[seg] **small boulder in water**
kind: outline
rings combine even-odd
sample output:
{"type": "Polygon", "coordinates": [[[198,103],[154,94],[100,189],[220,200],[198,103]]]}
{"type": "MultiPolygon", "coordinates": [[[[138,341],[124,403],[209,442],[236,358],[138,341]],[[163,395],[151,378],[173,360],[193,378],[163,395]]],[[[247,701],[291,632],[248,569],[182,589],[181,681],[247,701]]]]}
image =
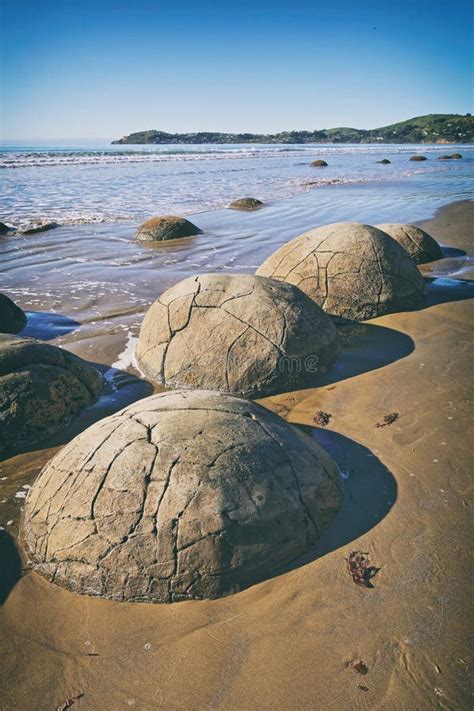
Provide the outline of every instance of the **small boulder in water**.
{"type": "Polygon", "coordinates": [[[0,456],[11,455],[25,446],[29,446],[67,425],[87,406],[91,404],[102,388],[102,377],[98,371],[80,358],[58,347],[30,338],[0,334],[0,456]]]}
{"type": "Polygon", "coordinates": [[[18,233],[25,235],[29,235],[42,232],[48,231],[59,227],[59,224],[53,221],[35,221],[18,231],[18,233]]]}
{"type": "Polygon", "coordinates": [[[459,153],[454,153],[450,155],[450,158],[454,160],[458,160],[462,159],[462,155],[459,153]]]}
{"type": "Polygon", "coordinates": [[[236,200],[229,204],[229,209],[242,210],[248,210],[248,211],[257,209],[263,206],[263,202],[255,198],[251,198],[247,197],[236,200]]]}
{"type": "Polygon", "coordinates": [[[24,328],[26,327],[27,319],[26,315],[21,308],[14,303],[9,297],[2,293],[0,293],[0,333],[16,334],[24,328]]]}
{"type": "Polygon", "coordinates": [[[412,155],[409,160],[412,161],[426,161],[427,159],[427,157],[423,155],[412,155]]]}
{"type": "Polygon", "coordinates": [[[196,235],[202,232],[198,227],[186,219],[178,216],[165,215],[152,218],[144,222],[138,229],[135,235],[135,239],[143,241],[163,241],[183,238],[196,235]]]}
{"type": "Polygon", "coordinates": [[[418,264],[422,264],[443,258],[443,253],[441,248],[437,241],[422,229],[413,225],[407,224],[388,223],[377,225],[378,229],[383,231],[398,242],[408,253],[413,260],[418,264]]]}
{"type": "Polygon", "coordinates": [[[311,162],[311,166],[314,167],[326,167],[328,166],[327,162],[321,159],[319,159],[311,162]]]}
{"type": "Polygon", "coordinates": [[[390,160],[386,159],[382,159],[375,162],[382,164],[390,164],[391,162],[390,160]]]}

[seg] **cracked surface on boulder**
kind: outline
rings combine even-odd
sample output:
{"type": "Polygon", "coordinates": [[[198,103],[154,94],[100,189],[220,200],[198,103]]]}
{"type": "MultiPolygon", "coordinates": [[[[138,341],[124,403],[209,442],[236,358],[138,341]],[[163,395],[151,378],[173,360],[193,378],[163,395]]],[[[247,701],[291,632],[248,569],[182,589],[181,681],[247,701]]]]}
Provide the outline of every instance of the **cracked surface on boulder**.
{"type": "Polygon", "coordinates": [[[317,374],[326,371],[338,355],[338,338],[336,330],[329,317],[300,290],[288,284],[251,275],[207,274],[186,279],[168,290],[150,307],[143,321],[136,353],[139,366],[150,379],[174,387],[213,389],[240,394],[247,397],[262,396],[314,383],[317,374]]]}
{"type": "Polygon", "coordinates": [[[443,258],[443,253],[441,248],[437,241],[422,229],[413,225],[407,224],[388,223],[386,224],[377,225],[377,228],[383,231],[394,239],[405,249],[416,264],[422,264],[443,258]]]}
{"type": "Polygon", "coordinates": [[[49,580],[75,592],[120,600],[164,602],[221,597],[271,575],[278,567],[297,557],[315,543],[340,506],[341,487],[338,469],[329,455],[314,441],[266,409],[249,401],[212,391],[179,391],[148,397],[93,425],[63,448],[43,470],[27,496],[22,527],[22,540],[35,570],[49,580]]]}
{"type": "Polygon", "coordinates": [[[261,265],[256,273],[296,285],[331,315],[357,320],[366,320],[389,313],[423,307],[425,289],[424,280],[414,262],[397,242],[379,229],[359,223],[348,222],[331,224],[310,231],[299,236],[282,246],[261,265]]]}
{"type": "Polygon", "coordinates": [[[0,456],[13,453],[23,446],[32,444],[42,438],[59,430],[77,416],[81,410],[93,401],[102,388],[102,378],[99,372],[81,359],[65,350],[32,338],[16,337],[0,333],[0,456]]]}

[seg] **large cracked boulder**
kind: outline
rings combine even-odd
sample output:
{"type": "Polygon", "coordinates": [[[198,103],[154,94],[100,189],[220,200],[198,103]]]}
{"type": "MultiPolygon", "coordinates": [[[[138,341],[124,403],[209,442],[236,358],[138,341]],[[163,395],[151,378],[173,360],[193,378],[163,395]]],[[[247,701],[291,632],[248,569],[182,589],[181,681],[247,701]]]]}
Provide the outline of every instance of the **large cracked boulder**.
{"type": "Polygon", "coordinates": [[[27,319],[26,315],[21,308],[12,301],[9,297],[2,293],[0,293],[0,333],[16,334],[27,326],[27,319]]]}
{"type": "Polygon", "coordinates": [[[47,464],[27,496],[22,527],[22,539],[35,571],[73,592],[128,601],[171,602],[188,599],[218,598],[273,574],[277,568],[300,555],[315,543],[340,506],[341,490],[338,469],[328,454],[312,440],[263,407],[239,398],[210,391],[176,392],[150,396],[93,425],[69,443],[47,464]]]}
{"type": "Polygon", "coordinates": [[[397,241],[408,253],[413,260],[418,264],[422,264],[443,258],[443,253],[441,248],[437,241],[422,229],[413,225],[405,224],[388,223],[386,224],[377,225],[377,228],[383,231],[397,241]]]}
{"type": "Polygon", "coordinates": [[[102,388],[102,378],[97,370],[78,357],[58,347],[34,339],[0,334],[0,456],[13,454],[25,446],[30,446],[48,435],[52,434],[71,422],[86,406],[92,403],[102,388]]]}
{"type": "Polygon", "coordinates": [[[135,235],[135,239],[143,241],[164,241],[177,239],[197,235],[202,231],[195,225],[186,219],[178,216],[165,215],[149,219],[140,226],[135,235]]]}
{"type": "Polygon", "coordinates": [[[299,236],[282,246],[259,267],[256,274],[282,280],[297,286],[320,305],[328,314],[355,320],[365,320],[389,313],[417,308],[424,304],[424,281],[415,264],[404,249],[392,238],[377,228],[359,223],[348,222],[331,224],[310,231],[299,236]]]}
{"type": "Polygon", "coordinates": [[[318,373],[325,372],[338,355],[338,339],[336,330],[329,318],[314,302],[294,286],[252,275],[206,274],[186,279],[169,289],[150,307],[143,321],[136,353],[139,368],[152,380],[173,387],[214,389],[252,397],[261,396],[313,384],[318,373]]]}

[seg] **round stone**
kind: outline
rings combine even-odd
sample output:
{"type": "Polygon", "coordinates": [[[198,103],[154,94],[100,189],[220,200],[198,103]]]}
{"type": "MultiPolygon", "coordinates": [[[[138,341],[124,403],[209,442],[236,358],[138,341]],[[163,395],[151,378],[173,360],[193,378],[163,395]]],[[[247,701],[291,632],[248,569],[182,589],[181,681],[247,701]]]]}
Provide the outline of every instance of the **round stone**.
{"type": "Polygon", "coordinates": [[[450,158],[454,160],[458,160],[462,159],[462,154],[458,153],[454,153],[450,155],[450,158]]]}
{"type": "Polygon", "coordinates": [[[414,262],[396,241],[377,228],[359,223],[349,223],[332,224],[311,230],[283,245],[262,264],[256,274],[283,280],[297,286],[312,298],[330,315],[359,320],[365,320],[393,312],[417,308],[424,304],[424,281],[414,262]]]}
{"type": "Polygon", "coordinates": [[[412,161],[423,161],[427,160],[427,157],[422,155],[412,155],[409,160],[412,161]]]}
{"type": "Polygon", "coordinates": [[[24,328],[26,327],[27,321],[26,315],[21,308],[14,303],[9,297],[4,294],[0,293],[0,333],[16,334],[24,328]]]}
{"type": "Polygon", "coordinates": [[[53,582],[77,593],[128,601],[171,602],[188,599],[218,598],[271,575],[281,566],[302,554],[318,540],[340,506],[341,488],[338,469],[328,454],[308,437],[265,408],[245,400],[210,391],[176,392],[145,398],[114,415],[100,420],[69,443],[46,465],[27,496],[22,527],[22,540],[34,570],[53,582]]]}
{"type": "Polygon", "coordinates": [[[247,197],[248,198],[243,198],[233,201],[229,206],[230,209],[241,210],[254,210],[259,208],[263,206],[263,202],[255,198],[251,198],[247,197]]]}
{"type": "Polygon", "coordinates": [[[154,217],[144,222],[138,229],[135,235],[136,239],[144,241],[164,241],[193,236],[202,232],[197,226],[184,218],[166,215],[166,216],[154,217]]]}
{"type": "Polygon", "coordinates": [[[83,408],[92,403],[102,388],[102,378],[98,371],[76,356],[60,348],[31,338],[15,337],[0,333],[0,456],[10,455],[24,447],[30,445],[59,430],[77,416],[83,408]]]}
{"type": "Polygon", "coordinates": [[[314,167],[327,167],[328,165],[328,163],[326,161],[319,159],[311,162],[311,166],[314,167]]]}
{"type": "Polygon", "coordinates": [[[375,162],[382,164],[390,164],[391,162],[390,160],[386,159],[382,159],[375,162]]]}
{"type": "Polygon", "coordinates": [[[398,242],[408,253],[413,260],[418,264],[422,264],[443,258],[443,253],[441,248],[437,241],[422,229],[413,225],[407,224],[394,224],[390,223],[386,224],[377,225],[377,228],[385,232],[398,242]]]}
{"type": "Polygon", "coordinates": [[[188,278],[164,292],[148,311],[142,323],[136,354],[139,367],[151,380],[173,387],[213,389],[253,397],[267,395],[312,384],[319,373],[326,371],[338,356],[338,338],[336,330],[330,319],[309,297],[292,285],[252,275],[207,274],[188,278]]]}

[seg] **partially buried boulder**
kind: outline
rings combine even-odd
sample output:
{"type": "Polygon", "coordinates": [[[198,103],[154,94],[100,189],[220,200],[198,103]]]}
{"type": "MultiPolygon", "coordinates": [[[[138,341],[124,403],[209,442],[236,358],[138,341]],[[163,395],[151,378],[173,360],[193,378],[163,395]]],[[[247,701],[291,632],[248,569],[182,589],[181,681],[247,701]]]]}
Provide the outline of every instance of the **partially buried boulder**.
{"type": "Polygon", "coordinates": [[[368,225],[348,222],[331,224],[311,230],[283,245],[260,266],[256,274],[282,280],[297,286],[312,298],[330,315],[359,320],[364,320],[390,313],[419,307],[424,304],[424,281],[414,262],[396,241],[380,230],[368,225]]]}
{"type": "Polygon", "coordinates": [[[311,162],[311,166],[314,167],[327,167],[328,165],[328,163],[326,161],[319,159],[311,162]]]}
{"type": "Polygon", "coordinates": [[[58,223],[51,221],[38,220],[40,221],[34,221],[31,223],[18,230],[19,233],[25,235],[30,235],[47,231],[57,228],[59,225],[58,223]]]}
{"type": "Polygon", "coordinates": [[[186,219],[181,217],[167,215],[149,219],[142,224],[138,229],[135,235],[136,239],[144,241],[162,241],[178,239],[196,235],[202,231],[192,223],[186,219]]]}
{"type": "Polygon", "coordinates": [[[386,224],[377,225],[377,228],[389,235],[399,243],[408,253],[413,260],[418,264],[422,264],[443,258],[443,253],[441,248],[437,241],[422,229],[413,225],[407,224],[394,224],[390,223],[386,224]]]}
{"type": "Polygon", "coordinates": [[[427,159],[427,157],[423,155],[412,155],[409,160],[412,161],[426,161],[427,159]]]}
{"type": "Polygon", "coordinates": [[[456,160],[462,159],[462,155],[459,153],[454,153],[450,155],[450,157],[451,159],[456,160]]]}
{"type": "Polygon", "coordinates": [[[27,319],[26,315],[21,308],[14,303],[9,297],[4,294],[0,293],[0,333],[15,334],[25,328],[27,323],[27,319]]]}
{"type": "Polygon", "coordinates": [[[325,313],[300,290],[288,284],[251,275],[206,274],[186,279],[163,293],[147,312],[142,324],[136,355],[139,366],[150,379],[172,387],[213,389],[253,397],[268,395],[314,383],[318,374],[326,371],[338,355],[338,337],[335,327],[325,313]]]}
{"type": "Polygon", "coordinates": [[[29,446],[60,429],[76,417],[83,408],[92,403],[102,388],[102,378],[98,371],[76,356],[58,347],[30,338],[17,337],[0,334],[0,456],[12,454],[25,446],[29,446]]]}
{"type": "Polygon", "coordinates": [[[27,496],[22,526],[22,540],[34,570],[56,584],[78,593],[126,601],[171,602],[182,600],[220,597],[272,575],[280,566],[298,557],[316,542],[340,506],[341,488],[338,469],[328,454],[311,439],[268,410],[249,401],[210,391],[177,392],[151,396],[97,423],[70,442],[47,464],[27,496]]]}
{"type": "Polygon", "coordinates": [[[229,208],[237,210],[254,210],[262,207],[264,203],[258,199],[252,198],[246,197],[248,198],[242,198],[234,201],[229,204],[229,208]]]}
{"type": "Polygon", "coordinates": [[[390,160],[386,159],[382,159],[375,162],[382,164],[390,164],[391,162],[390,160]]]}

